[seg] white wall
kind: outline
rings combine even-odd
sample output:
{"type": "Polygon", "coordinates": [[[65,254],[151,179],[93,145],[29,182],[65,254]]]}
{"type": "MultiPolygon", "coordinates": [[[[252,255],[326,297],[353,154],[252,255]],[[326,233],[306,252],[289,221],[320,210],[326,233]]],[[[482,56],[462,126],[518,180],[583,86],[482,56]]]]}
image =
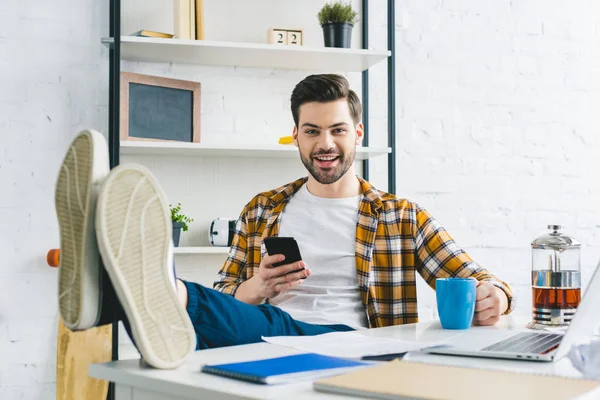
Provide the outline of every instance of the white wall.
{"type": "Polygon", "coordinates": [[[4,400],[21,399],[54,399],[57,311],[56,301],[57,271],[46,266],[45,255],[50,248],[58,247],[58,236],[53,197],[53,186],[65,148],[77,130],[90,125],[104,131],[107,124],[107,85],[108,79],[106,53],[98,41],[104,30],[107,12],[93,0],[68,1],[60,0],[50,2],[40,1],[3,0],[0,4],[0,398],[4,400]]]}
{"type": "MultiPolygon", "coordinates": [[[[398,143],[398,194],[411,198],[429,209],[476,260],[510,282],[519,296],[517,313],[529,316],[531,304],[530,281],[531,254],[529,243],[545,231],[548,224],[563,224],[565,232],[583,241],[582,258],[584,285],[600,257],[600,139],[598,133],[596,105],[600,102],[600,62],[598,4],[593,2],[534,1],[498,1],[404,0],[396,2],[397,9],[408,12],[409,29],[397,31],[398,143]]],[[[432,296],[432,292],[420,290],[419,294],[432,296]]]]}
{"type": "MultiPolygon", "coordinates": [[[[398,0],[397,47],[398,194],[418,202],[430,210],[475,259],[512,283],[521,297],[518,313],[529,313],[529,242],[544,231],[546,223],[564,223],[567,231],[584,242],[583,256],[586,279],[599,255],[600,189],[597,155],[599,148],[591,106],[598,102],[599,39],[596,3],[584,2],[563,6],[559,1],[485,1],[398,0]]],[[[56,324],[56,271],[45,266],[45,252],[59,243],[53,205],[53,184],[65,147],[79,129],[92,126],[106,133],[108,92],[107,53],[98,40],[108,34],[108,2],[61,0],[55,2],[3,0],[0,10],[0,259],[0,399],[49,399],[54,397],[56,324]]],[[[305,72],[154,64],[123,64],[126,70],[201,81],[202,85],[202,137],[205,142],[272,140],[290,133],[289,93],[305,72]]],[[[196,221],[185,234],[182,245],[206,245],[206,227],[212,217],[236,215],[253,194],[305,174],[297,160],[184,160],[165,157],[123,157],[122,162],[139,161],[153,168],[173,202],[180,201],[196,221]],[[232,188],[244,181],[237,192],[232,188]]],[[[320,34],[315,15],[322,0],[304,2],[261,0],[248,7],[242,0],[206,0],[207,39],[264,42],[268,26],[282,24],[306,29],[308,45],[320,45],[320,34]],[[273,17],[258,13],[267,6],[274,11],[273,17]],[[228,13],[235,6],[240,12],[228,13]]],[[[386,145],[386,63],[371,69],[371,145],[386,145]]],[[[223,257],[180,256],[177,261],[181,275],[211,283],[223,257]]],[[[371,1],[371,47],[386,48],[385,1],[371,1]]],[[[385,158],[373,160],[371,179],[380,188],[386,189],[385,158]]],[[[423,319],[431,317],[432,290],[418,286],[423,319]]],[[[353,87],[360,92],[360,74],[348,74],[353,87]]],[[[137,9],[133,2],[124,2],[124,10],[137,9]]],[[[353,46],[360,47],[356,31],[353,46]]]]}

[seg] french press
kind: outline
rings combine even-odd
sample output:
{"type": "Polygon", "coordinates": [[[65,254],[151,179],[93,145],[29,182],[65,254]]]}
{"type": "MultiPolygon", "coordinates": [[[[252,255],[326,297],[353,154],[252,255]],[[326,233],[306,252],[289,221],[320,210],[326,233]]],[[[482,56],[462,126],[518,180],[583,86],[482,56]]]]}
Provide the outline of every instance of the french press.
{"type": "Polygon", "coordinates": [[[581,299],[581,285],[580,256],[581,244],[577,240],[562,233],[560,225],[547,225],[551,232],[543,235],[531,242],[532,250],[532,302],[533,322],[549,326],[561,326],[568,325],[573,317],[581,299]]]}

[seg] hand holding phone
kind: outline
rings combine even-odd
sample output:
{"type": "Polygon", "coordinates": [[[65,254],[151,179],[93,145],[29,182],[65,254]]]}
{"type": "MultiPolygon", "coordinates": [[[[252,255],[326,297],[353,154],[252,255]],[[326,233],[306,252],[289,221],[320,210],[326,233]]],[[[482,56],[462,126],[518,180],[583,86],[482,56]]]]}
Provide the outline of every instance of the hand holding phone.
{"type": "Polygon", "coordinates": [[[304,279],[310,275],[310,270],[305,268],[305,264],[302,260],[297,242],[292,237],[268,237],[263,239],[268,255],[262,258],[259,268],[259,272],[252,279],[255,292],[262,298],[272,298],[300,284],[304,279]]]}

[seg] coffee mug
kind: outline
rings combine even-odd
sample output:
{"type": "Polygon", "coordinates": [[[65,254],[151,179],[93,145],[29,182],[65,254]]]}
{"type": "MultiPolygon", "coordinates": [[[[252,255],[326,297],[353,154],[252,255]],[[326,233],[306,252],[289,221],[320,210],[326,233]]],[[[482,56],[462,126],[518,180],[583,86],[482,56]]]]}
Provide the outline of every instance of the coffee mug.
{"type": "Polygon", "coordinates": [[[477,281],[472,278],[441,278],[436,280],[436,297],[438,313],[440,320],[443,329],[468,329],[471,325],[474,315],[476,299],[476,289],[477,281]]]}

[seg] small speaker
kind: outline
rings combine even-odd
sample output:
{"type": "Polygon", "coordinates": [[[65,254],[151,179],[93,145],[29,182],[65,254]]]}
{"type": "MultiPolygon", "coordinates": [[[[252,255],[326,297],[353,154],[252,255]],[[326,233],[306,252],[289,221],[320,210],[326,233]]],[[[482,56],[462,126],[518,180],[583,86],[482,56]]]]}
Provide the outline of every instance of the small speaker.
{"type": "Polygon", "coordinates": [[[223,247],[229,247],[231,246],[235,229],[236,221],[235,219],[225,218],[217,218],[211,222],[208,235],[210,243],[214,246],[223,247]]]}

